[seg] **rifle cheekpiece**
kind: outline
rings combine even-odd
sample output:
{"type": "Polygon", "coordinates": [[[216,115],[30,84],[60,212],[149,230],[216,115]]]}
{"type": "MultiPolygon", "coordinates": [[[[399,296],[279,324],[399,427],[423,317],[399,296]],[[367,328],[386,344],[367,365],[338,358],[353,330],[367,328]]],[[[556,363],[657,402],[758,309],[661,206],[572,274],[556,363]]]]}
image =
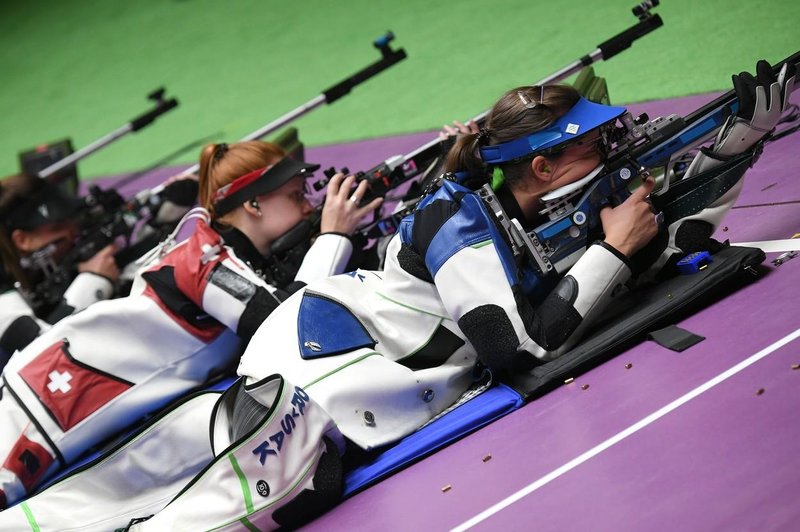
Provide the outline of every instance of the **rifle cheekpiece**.
{"type": "Polygon", "coordinates": [[[282,288],[290,284],[294,279],[301,266],[302,262],[314,239],[320,233],[321,209],[318,209],[307,218],[301,221],[273,242],[266,258],[267,272],[256,272],[268,282],[282,288]]]}

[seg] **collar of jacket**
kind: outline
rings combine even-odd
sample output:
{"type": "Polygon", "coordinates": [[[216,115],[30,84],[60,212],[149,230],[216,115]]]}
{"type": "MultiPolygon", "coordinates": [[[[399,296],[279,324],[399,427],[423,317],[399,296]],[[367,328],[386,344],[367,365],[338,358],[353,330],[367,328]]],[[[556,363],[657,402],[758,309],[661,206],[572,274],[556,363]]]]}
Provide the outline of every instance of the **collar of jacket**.
{"type": "Polygon", "coordinates": [[[215,225],[214,230],[218,232],[226,245],[232,248],[238,258],[244,261],[255,273],[269,282],[271,276],[268,269],[268,262],[266,258],[260,254],[248,237],[238,229],[234,227],[219,227],[215,225]]]}

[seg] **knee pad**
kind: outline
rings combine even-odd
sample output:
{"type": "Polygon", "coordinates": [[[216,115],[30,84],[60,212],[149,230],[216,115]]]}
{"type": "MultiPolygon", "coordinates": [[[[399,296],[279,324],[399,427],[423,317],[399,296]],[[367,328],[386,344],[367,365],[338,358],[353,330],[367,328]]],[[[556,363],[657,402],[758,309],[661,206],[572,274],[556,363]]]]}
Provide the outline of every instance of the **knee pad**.
{"type": "Polygon", "coordinates": [[[244,528],[264,530],[293,525],[314,516],[313,510],[324,510],[339,500],[342,490],[342,477],[339,453],[343,446],[343,439],[329,415],[303,390],[276,374],[258,382],[246,384],[241,380],[223,394],[214,409],[211,422],[212,444],[216,458],[185,487],[183,491],[155,516],[132,526],[130,530],[185,530],[208,529],[231,530],[244,528]],[[303,501],[314,507],[304,506],[303,501]]]}

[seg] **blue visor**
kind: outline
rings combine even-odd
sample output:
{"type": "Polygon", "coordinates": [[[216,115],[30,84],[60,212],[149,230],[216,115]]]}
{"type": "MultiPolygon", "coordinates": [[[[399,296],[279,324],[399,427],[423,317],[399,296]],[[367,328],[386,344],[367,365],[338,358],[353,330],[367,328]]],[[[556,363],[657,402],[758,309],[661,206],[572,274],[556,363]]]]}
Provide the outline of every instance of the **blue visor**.
{"type": "Polygon", "coordinates": [[[493,164],[506,162],[573,140],[590,131],[617,118],[626,112],[626,108],[609,106],[591,102],[581,97],[577,103],[564,115],[547,128],[505,143],[480,148],[480,154],[484,163],[493,164]]]}

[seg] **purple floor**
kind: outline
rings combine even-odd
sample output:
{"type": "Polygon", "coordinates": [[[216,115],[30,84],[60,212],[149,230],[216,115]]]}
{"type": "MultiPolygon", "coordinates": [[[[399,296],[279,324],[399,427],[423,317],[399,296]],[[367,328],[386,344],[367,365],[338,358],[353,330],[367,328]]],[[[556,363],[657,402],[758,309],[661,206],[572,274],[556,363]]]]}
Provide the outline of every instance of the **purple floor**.
{"type": "MultiPolygon", "coordinates": [[[[680,354],[646,341],[522,408],[349,499],[305,528],[311,530],[437,530],[474,528],[478,530],[797,530],[800,519],[800,454],[795,443],[800,441],[800,368],[800,319],[796,318],[800,293],[800,257],[772,269],[767,276],[677,324],[707,339],[680,354]]],[[[736,242],[791,238],[800,231],[800,179],[795,174],[800,133],[770,144],[748,175],[743,195],[716,236],[736,242]]],[[[409,152],[433,137],[432,132],[419,135],[308,149],[308,159],[328,165],[367,169],[390,155],[409,152]]],[[[634,112],[648,111],[651,117],[672,112],[684,115],[715,96],[703,95],[631,106],[634,112]]],[[[175,170],[155,172],[134,187],[153,186],[175,170]]]]}

